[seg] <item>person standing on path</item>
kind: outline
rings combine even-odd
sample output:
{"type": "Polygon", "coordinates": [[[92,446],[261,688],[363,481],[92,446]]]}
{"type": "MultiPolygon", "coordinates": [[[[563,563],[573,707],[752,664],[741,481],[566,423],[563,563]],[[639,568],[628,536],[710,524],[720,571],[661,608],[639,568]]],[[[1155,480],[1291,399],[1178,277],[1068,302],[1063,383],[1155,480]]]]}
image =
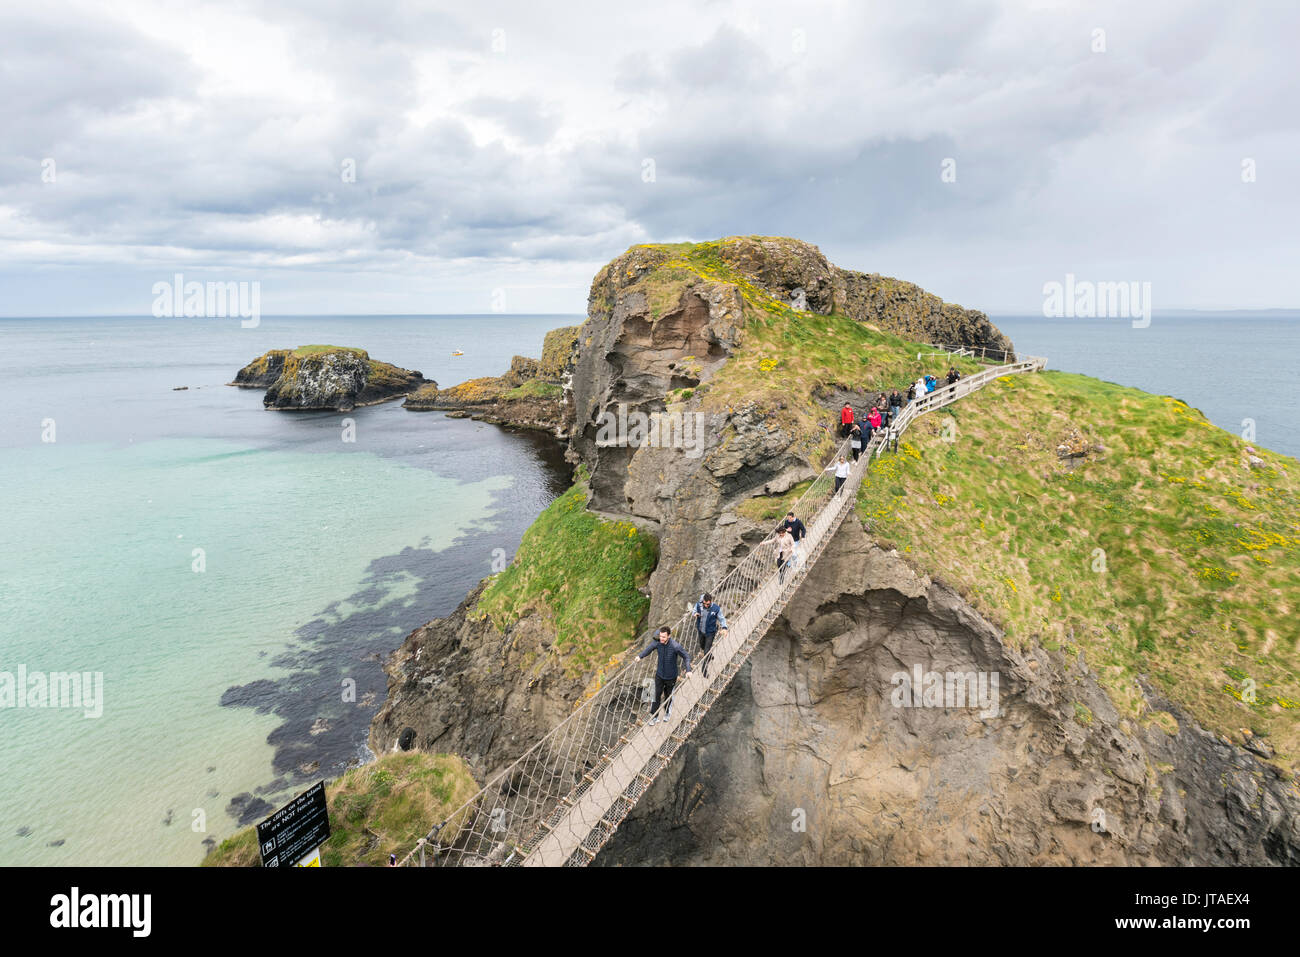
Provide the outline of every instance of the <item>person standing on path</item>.
{"type": "Polygon", "coordinates": [[[850,474],[850,466],[844,456],[839,456],[837,460],[827,467],[824,471],[835,471],[835,485],[834,494],[837,495],[850,474]]]}
{"type": "Polygon", "coordinates": [[[854,414],[850,404],[847,401],[841,411],[841,436],[845,438],[848,434],[854,421],[854,414]]]}
{"type": "Polygon", "coordinates": [[[672,704],[671,696],[678,677],[677,657],[682,658],[686,677],[690,677],[691,671],[690,657],[687,652],[676,640],[672,639],[670,629],[662,626],[658,631],[657,639],[638,655],[638,660],[644,658],[653,652],[657,652],[658,658],[655,679],[655,695],[648,724],[653,725],[658,721],[658,712],[661,700],[668,699],[664,718],[670,717],[672,704]]]}
{"type": "Polygon", "coordinates": [[[694,608],[695,622],[701,648],[701,671],[703,677],[708,678],[709,653],[718,631],[727,634],[729,629],[721,606],[714,603],[711,594],[705,592],[694,608]]]}

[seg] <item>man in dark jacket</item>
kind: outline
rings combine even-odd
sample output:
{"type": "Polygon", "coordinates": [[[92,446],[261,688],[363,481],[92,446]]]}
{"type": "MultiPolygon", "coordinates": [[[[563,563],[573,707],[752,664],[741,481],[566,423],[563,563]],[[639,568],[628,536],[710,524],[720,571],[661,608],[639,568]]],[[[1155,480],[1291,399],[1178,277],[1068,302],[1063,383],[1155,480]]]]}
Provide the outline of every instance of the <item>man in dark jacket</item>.
{"type": "Polygon", "coordinates": [[[658,658],[655,679],[655,695],[648,724],[653,725],[658,721],[658,710],[662,699],[668,699],[665,715],[665,721],[671,714],[671,696],[678,677],[677,660],[678,655],[682,658],[687,678],[691,673],[690,659],[685,649],[676,641],[671,638],[670,628],[660,627],[656,641],[651,643],[637,658],[641,660],[653,652],[657,652],[658,658]]]}
{"type": "Polygon", "coordinates": [[[696,628],[702,650],[701,669],[703,677],[708,678],[708,655],[719,629],[725,634],[729,631],[721,606],[713,601],[711,594],[705,592],[697,603],[694,610],[696,628]]]}

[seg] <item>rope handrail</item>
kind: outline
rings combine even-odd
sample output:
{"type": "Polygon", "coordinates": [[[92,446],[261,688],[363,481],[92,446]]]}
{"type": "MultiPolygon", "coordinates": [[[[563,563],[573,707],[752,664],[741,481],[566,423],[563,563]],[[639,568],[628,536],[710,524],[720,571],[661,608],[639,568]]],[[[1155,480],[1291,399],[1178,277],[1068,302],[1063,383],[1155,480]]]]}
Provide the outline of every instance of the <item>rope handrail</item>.
{"type": "MultiPolygon", "coordinates": [[[[643,729],[638,715],[649,702],[655,655],[642,659],[631,654],[647,645],[659,630],[656,625],[623,654],[632,656],[602,681],[595,691],[460,807],[437,824],[400,862],[405,866],[418,852],[422,866],[430,844],[443,863],[482,864],[516,864],[533,854],[616,758],[622,758],[632,733],[643,729]]],[[[838,502],[829,469],[823,469],[789,509],[807,525],[806,552],[787,582],[786,568],[777,568],[774,534],[757,543],[709,592],[724,611],[732,611],[731,626],[742,624],[723,664],[734,674],[738,642],[743,636],[751,650],[767,627],[751,619],[761,611],[762,622],[772,606],[785,603],[850,509],[857,487],[875,455],[877,459],[917,416],[952,402],[1001,375],[1039,369],[1046,361],[1026,356],[1021,361],[984,370],[912,400],[888,428],[876,430],[862,450],[862,462],[854,461],[838,502]]],[[[694,617],[692,602],[671,628],[674,639],[684,640],[694,617]]],[[[692,660],[703,669],[715,663],[723,644],[717,642],[710,651],[692,660]]],[[[832,463],[850,455],[851,438],[842,440],[831,457],[832,463]]],[[[680,682],[669,701],[684,694],[680,682]]],[[[700,696],[718,693],[705,684],[700,696]]],[[[608,793],[596,810],[610,806],[608,793]]],[[[609,838],[606,832],[589,855],[609,838]]],[[[643,760],[633,754],[624,763],[643,760]]],[[[717,674],[701,681],[714,682],[717,674]]]]}

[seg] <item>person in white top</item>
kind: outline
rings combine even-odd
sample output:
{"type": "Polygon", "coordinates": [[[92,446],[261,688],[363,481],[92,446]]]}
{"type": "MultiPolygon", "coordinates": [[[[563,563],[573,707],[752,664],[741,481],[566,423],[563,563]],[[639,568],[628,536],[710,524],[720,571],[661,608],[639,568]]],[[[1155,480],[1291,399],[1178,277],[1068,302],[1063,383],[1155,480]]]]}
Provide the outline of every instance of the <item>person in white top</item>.
{"type": "Polygon", "coordinates": [[[836,462],[827,467],[824,471],[835,471],[835,485],[834,494],[838,494],[844,483],[847,479],[850,473],[850,466],[844,456],[839,456],[836,462]]]}

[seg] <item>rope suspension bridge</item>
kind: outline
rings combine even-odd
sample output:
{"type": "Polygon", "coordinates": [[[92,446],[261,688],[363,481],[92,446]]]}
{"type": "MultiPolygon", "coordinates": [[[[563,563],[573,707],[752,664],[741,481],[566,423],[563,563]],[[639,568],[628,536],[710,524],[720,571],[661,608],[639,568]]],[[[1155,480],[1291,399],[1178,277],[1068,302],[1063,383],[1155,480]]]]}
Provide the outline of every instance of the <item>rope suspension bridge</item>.
{"type": "MultiPolygon", "coordinates": [[[[888,428],[875,430],[838,493],[830,470],[821,473],[791,509],[807,528],[796,565],[778,570],[774,535],[756,546],[709,592],[729,615],[729,630],[717,638],[708,653],[693,661],[694,671],[678,682],[669,701],[672,711],[652,726],[646,722],[653,691],[656,655],[630,660],[574,711],[455,812],[436,825],[400,862],[405,866],[584,866],[591,862],[726,689],[810,571],[854,505],[857,490],[870,467],[918,416],[946,406],[1002,376],[1042,370],[1047,359],[1025,356],[944,385],[911,401],[888,428]]],[[[692,611],[670,626],[679,641],[695,631],[692,611]]],[[[851,457],[848,438],[836,450],[836,456],[851,457]]],[[[638,650],[653,641],[657,627],[642,637],[638,650]]]]}

